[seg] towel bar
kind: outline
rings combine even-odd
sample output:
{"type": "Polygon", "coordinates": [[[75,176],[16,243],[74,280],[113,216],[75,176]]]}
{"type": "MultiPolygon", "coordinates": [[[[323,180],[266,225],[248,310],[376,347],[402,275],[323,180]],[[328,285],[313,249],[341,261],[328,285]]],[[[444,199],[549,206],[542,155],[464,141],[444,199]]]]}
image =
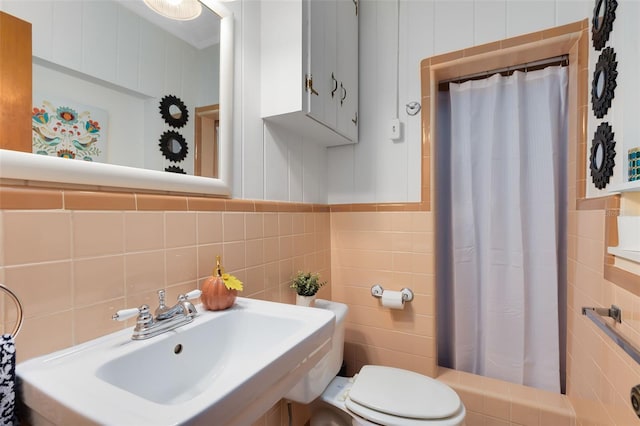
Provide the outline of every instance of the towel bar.
{"type": "Polygon", "coordinates": [[[21,303],[15,294],[8,288],[4,285],[0,283],[0,289],[7,293],[13,300],[16,306],[17,310],[17,321],[13,331],[12,331],[11,335],[14,339],[17,336],[23,324],[23,309],[21,303]]]}
{"type": "Polygon", "coordinates": [[[613,318],[615,322],[622,323],[622,311],[616,306],[612,304],[611,308],[583,307],[582,310],[582,314],[587,316],[591,320],[608,336],[633,359],[640,365],[640,350],[632,343],[619,333],[619,331],[604,320],[603,317],[609,317],[613,318]]]}

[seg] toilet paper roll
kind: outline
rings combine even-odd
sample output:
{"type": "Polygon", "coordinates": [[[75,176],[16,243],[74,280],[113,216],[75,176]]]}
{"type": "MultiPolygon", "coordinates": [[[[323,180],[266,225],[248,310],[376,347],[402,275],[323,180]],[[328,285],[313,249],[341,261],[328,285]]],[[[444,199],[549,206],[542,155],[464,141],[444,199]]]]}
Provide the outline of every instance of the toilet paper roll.
{"type": "Polygon", "coordinates": [[[393,291],[385,290],[382,294],[381,300],[382,302],[382,306],[392,309],[398,309],[402,310],[404,308],[404,304],[402,298],[402,293],[399,291],[393,291]]]}

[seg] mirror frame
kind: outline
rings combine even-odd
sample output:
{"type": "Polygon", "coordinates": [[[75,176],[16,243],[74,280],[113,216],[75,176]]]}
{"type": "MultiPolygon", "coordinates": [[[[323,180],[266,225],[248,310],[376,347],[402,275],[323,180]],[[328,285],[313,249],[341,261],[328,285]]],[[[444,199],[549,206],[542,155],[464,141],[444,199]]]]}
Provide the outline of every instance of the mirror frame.
{"type": "Polygon", "coordinates": [[[613,28],[613,23],[616,17],[615,12],[617,5],[617,0],[596,0],[593,12],[591,29],[593,46],[597,51],[601,50],[609,39],[610,34],[613,28]],[[601,8],[604,8],[603,13],[603,21],[598,25],[597,25],[601,8]]]}
{"type": "Polygon", "coordinates": [[[189,150],[186,140],[180,133],[174,130],[168,130],[162,134],[159,140],[159,147],[162,154],[165,158],[173,162],[180,162],[185,159],[189,150]],[[176,153],[172,149],[174,142],[178,144],[180,148],[176,153]]]}
{"type": "Polygon", "coordinates": [[[220,69],[219,120],[220,124],[219,147],[219,178],[213,178],[196,176],[94,162],[74,161],[56,157],[43,156],[25,152],[0,149],[0,179],[12,179],[53,183],[88,185],[119,188],[135,191],[156,191],[211,195],[223,197],[231,197],[233,152],[233,116],[234,20],[233,13],[218,0],[199,0],[202,4],[220,16],[220,69]]]}
{"type": "Polygon", "coordinates": [[[613,172],[615,165],[615,155],[616,157],[614,134],[612,127],[607,122],[603,122],[598,127],[595,133],[590,150],[589,166],[593,184],[599,189],[604,189],[608,184],[613,172]],[[602,147],[602,162],[598,165],[596,159],[599,145],[602,147]]]}
{"type": "Polygon", "coordinates": [[[592,94],[591,98],[592,110],[597,118],[603,118],[606,114],[611,106],[617,84],[616,80],[618,75],[617,68],[616,54],[613,48],[607,47],[600,54],[594,70],[592,82],[592,94]],[[604,77],[604,83],[602,93],[598,97],[598,80],[602,74],[604,77]]]}
{"type": "Polygon", "coordinates": [[[189,116],[187,107],[181,99],[173,95],[168,95],[161,98],[159,109],[160,109],[160,113],[165,123],[172,127],[181,128],[187,124],[189,116]],[[171,113],[171,107],[179,108],[180,116],[175,118],[171,113]]]}

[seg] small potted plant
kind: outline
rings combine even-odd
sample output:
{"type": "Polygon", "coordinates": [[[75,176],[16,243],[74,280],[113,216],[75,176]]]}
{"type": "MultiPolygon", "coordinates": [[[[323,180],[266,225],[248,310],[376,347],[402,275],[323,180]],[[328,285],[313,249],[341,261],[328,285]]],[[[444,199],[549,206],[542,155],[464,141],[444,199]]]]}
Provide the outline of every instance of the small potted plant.
{"type": "Polygon", "coordinates": [[[318,273],[312,273],[299,271],[292,280],[291,288],[295,289],[296,293],[296,304],[306,306],[313,306],[316,294],[320,288],[326,284],[326,281],[321,281],[318,273]]]}

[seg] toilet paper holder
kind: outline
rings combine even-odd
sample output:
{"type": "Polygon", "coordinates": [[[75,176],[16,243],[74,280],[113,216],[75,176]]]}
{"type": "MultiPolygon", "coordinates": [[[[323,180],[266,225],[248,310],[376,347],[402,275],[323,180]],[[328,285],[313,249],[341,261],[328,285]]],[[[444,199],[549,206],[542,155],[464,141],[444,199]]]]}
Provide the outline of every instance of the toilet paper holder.
{"type": "MultiPolygon", "coordinates": [[[[402,301],[407,302],[412,301],[414,297],[413,291],[408,288],[401,288],[402,297],[402,301]]],[[[381,298],[384,291],[384,289],[380,284],[376,284],[371,287],[371,295],[377,298],[381,298]]]]}

